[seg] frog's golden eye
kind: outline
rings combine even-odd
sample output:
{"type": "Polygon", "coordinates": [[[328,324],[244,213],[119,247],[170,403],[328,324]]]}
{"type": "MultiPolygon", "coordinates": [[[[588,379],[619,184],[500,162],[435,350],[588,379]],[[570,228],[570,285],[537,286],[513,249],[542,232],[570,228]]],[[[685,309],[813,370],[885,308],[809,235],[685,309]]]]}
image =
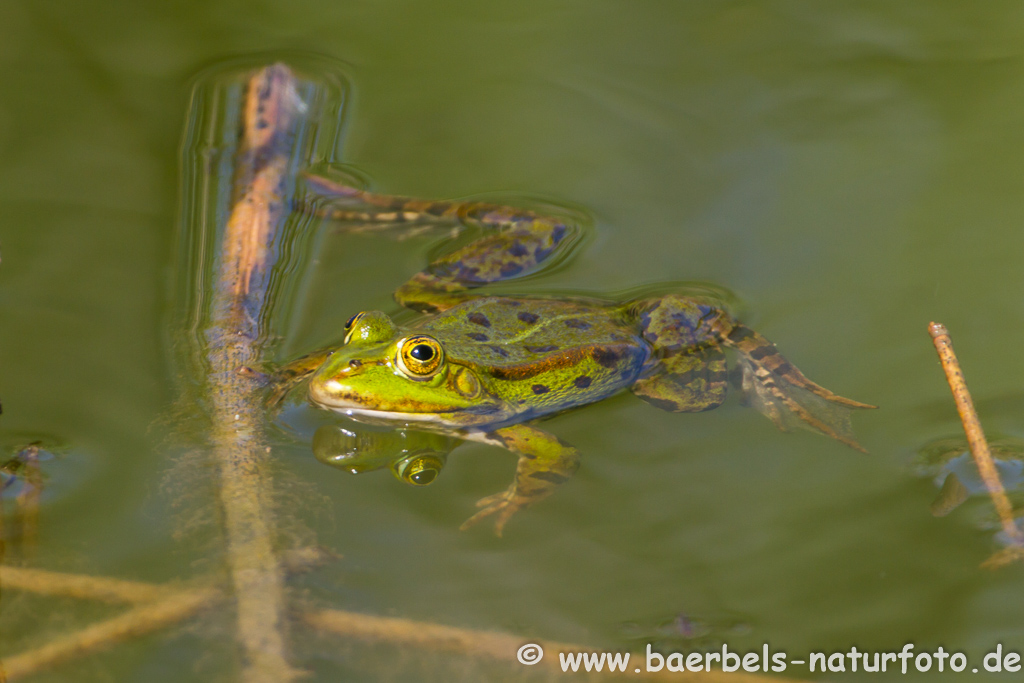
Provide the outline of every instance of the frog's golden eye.
{"type": "Polygon", "coordinates": [[[442,366],[444,358],[443,350],[438,342],[429,336],[420,335],[407,338],[399,342],[397,358],[398,367],[404,374],[413,379],[428,379],[436,375],[442,366]]]}

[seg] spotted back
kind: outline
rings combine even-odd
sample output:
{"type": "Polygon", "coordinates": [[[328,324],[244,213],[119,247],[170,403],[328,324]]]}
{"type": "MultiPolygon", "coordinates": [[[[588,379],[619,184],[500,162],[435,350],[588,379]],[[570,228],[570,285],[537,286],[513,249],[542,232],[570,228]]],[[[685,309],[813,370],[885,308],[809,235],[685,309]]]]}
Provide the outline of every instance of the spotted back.
{"type": "Polygon", "coordinates": [[[418,329],[434,336],[441,342],[449,359],[475,368],[490,390],[524,412],[541,415],[597,401],[631,385],[639,376],[650,355],[648,346],[615,306],[596,301],[483,297],[464,302],[421,324],[418,329]]]}

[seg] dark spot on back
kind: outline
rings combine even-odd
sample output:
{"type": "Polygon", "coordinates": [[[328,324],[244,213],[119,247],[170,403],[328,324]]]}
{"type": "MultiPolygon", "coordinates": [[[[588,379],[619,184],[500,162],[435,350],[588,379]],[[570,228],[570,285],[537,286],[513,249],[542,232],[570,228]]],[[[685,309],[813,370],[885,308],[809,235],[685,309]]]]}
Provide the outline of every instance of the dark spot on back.
{"type": "Polygon", "coordinates": [[[540,384],[536,384],[532,386],[533,392],[538,395],[546,393],[550,390],[547,386],[540,384]]]}
{"type": "Polygon", "coordinates": [[[583,375],[578,377],[574,381],[574,383],[577,388],[584,389],[590,386],[592,382],[592,378],[588,376],[583,375]]]}
{"type": "Polygon", "coordinates": [[[573,318],[565,320],[565,325],[570,328],[575,329],[585,330],[591,327],[590,323],[585,322],[585,321],[573,318]]]}
{"type": "Polygon", "coordinates": [[[556,244],[562,240],[566,233],[566,227],[563,225],[556,225],[552,231],[552,241],[556,244]]]}
{"type": "Polygon", "coordinates": [[[525,311],[523,311],[517,314],[518,319],[523,323],[532,324],[536,323],[540,319],[536,314],[525,311]]]}
{"type": "Polygon", "coordinates": [[[508,351],[500,346],[494,345],[489,345],[490,349],[500,356],[504,358],[508,357],[508,351]]]}
{"type": "Polygon", "coordinates": [[[477,312],[473,312],[466,317],[468,321],[481,326],[490,328],[491,324],[488,318],[483,313],[477,312]]]}
{"type": "Polygon", "coordinates": [[[749,357],[755,360],[761,360],[768,356],[772,355],[773,351],[770,347],[764,346],[760,346],[748,352],[749,357]]]}
{"type": "Polygon", "coordinates": [[[522,266],[516,263],[506,263],[500,269],[501,276],[510,278],[515,276],[522,272],[523,268],[522,266]]]}
{"type": "Polygon", "coordinates": [[[597,363],[606,368],[614,369],[617,363],[620,358],[620,354],[615,350],[604,348],[596,348],[591,351],[592,356],[597,363]]]}
{"type": "Polygon", "coordinates": [[[525,246],[522,242],[515,242],[507,249],[508,253],[514,256],[518,257],[522,257],[527,256],[529,252],[525,246]]]}
{"type": "Polygon", "coordinates": [[[538,346],[532,345],[523,345],[523,348],[527,351],[533,353],[545,353],[557,350],[560,348],[556,345],[542,345],[538,346]]]}
{"type": "Polygon", "coordinates": [[[489,337],[482,333],[468,333],[466,336],[476,341],[480,342],[484,342],[489,341],[489,337]]]}

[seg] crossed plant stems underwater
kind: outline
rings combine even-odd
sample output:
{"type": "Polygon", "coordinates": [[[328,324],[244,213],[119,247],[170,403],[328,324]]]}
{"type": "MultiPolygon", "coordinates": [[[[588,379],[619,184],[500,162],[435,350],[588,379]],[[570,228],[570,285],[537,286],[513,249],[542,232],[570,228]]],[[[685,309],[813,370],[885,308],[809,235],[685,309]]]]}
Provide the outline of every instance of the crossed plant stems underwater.
{"type": "MultiPolygon", "coordinates": [[[[284,587],[288,576],[332,560],[334,554],[313,547],[280,553],[274,548],[276,522],[269,501],[271,486],[267,463],[270,450],[263,429],[266,419],[259,381],[239,369],[258,365],[266,335],[263,327],[270,271],[276,260],[275,240],[288,216],[295,177],[308,160],[296,152],[309,109],[302,93],[312,94],[318,85],[296,78],[287,66],[277,64],[250,72],[239,114],[241,131],[234,159],[234,200],[222,234],[217,279],[207,324],[205,366],[212,422],[209,450],[215,468],[230,581],[227,586],[219,574],[161,584],[0,565],[0,589],[127,606],[123,612],[0,661],[0,683],[16,680],[76,658],[103,651],[121,642],[188,621],[215,607],[234,605],[242,678],[247,683],[279,683],[299,678],[304,672],[292,665],[286,633],[289,625],[300,624],[321,633],[485,661],[505,662],[523,672],[515,654],[528,639],[513,634],[465,629],[425,622],[290,604],[284,587]]],[[[20,475],[27,484],[17,500],[22,544],[30,546],[35,530],[40,485],[37,446],[30,446],[9,462],[25,469],[20,475]]],[[[690,682],[731,681],[738,683],[767,683],[793,679],[749,673],[708,672],[688,672],[690,682]]],[[[531,639],[550,652],[598,652],[593,647],[531,639]]],[[[639,672],[630,679],[680,681],[677,672],[639,672]]],[[[560,673],[558,657],[546,656],[539,662],[545,670],[560,673]]]]}

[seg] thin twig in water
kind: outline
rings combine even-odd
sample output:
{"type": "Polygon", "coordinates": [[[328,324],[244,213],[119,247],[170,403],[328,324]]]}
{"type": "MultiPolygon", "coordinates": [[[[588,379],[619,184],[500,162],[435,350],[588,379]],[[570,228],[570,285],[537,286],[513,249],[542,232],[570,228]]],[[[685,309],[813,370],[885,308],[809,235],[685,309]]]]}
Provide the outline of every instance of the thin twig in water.
{"type": "Polygon", "coordinates": [[[1012,508],[996,468],[958,361],[947,328],[942,324],[930,322],[929,330],[957,407],[973,458],[999,517],[1005,534],[1012,545],[1002,552],[998,553],[985,563],[989,566],[998,566],[1022,555],[1021,550],[1024,545],[1024,535],[1016,524],[1012,508]]]}

